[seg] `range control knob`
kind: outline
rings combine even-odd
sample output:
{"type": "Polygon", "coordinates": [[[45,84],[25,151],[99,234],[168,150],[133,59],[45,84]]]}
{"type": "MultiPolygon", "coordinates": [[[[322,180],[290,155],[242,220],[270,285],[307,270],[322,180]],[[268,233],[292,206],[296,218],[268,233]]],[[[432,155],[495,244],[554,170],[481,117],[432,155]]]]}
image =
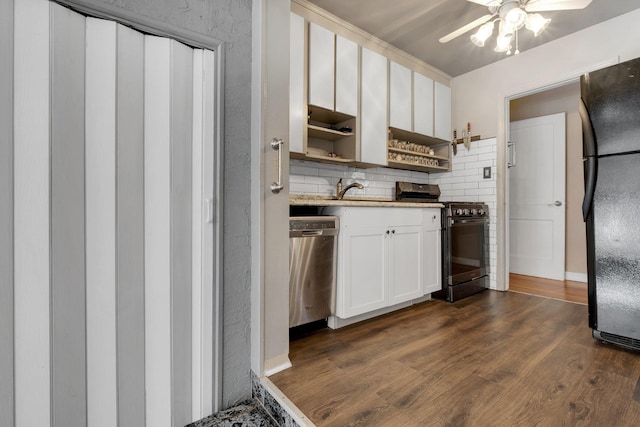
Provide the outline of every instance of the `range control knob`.
{"type": "Polygon", "coordinates": [[[486,212],[484,209],[478,209],[478,215],[483,216],[487,213],[486,212]]]}
{"type": "Polygon", "coordinates": [[[463,209],[463,215],[469,215],[469,209],[463,209]]]}
{"type": "Polygon", "coordinates": [[[456,209],[455,212],[456,215],[461,215],[463,214],[463,210],[461,209],[456,209]]]}
{"type": "Polygon", "coordinates": [[[476,209],[470,209],[470,215],[474,216],[475,214],[476,216],[476,209]]]}

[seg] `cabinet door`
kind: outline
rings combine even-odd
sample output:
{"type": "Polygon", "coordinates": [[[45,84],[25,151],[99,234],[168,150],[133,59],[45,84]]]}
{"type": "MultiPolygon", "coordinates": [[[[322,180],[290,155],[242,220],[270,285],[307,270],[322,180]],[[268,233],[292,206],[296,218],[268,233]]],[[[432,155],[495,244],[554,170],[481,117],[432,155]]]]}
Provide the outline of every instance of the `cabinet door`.
{"type": "Polygon", "coordinates": [[[342,242],[339,266],[337,301],[337,316],[343,318],[350,317],[386,307],[388,298],[386,286],[387,268],[387,227],[362,227],[360,228],[345,228],[340,231],[340,238],[342,242]]]}
{"type": "Polygon", "coordinates": [[[389,125],[403,130],[412,131],[412,72],[407,68],[392,61],[390,62],[389,89],[389,125]]]}
{"type": "Polygon", "coordinates": [[[414,73],[414,99],[413,110],[414,132],[429,136],[433,136],[434,131],[433,127],[434,115],[434,95],[433,80],[421,74],[414,73]]]}
{"type": "Polygon", "coordinates": [[[389,228],[389,291],[390,295],[389,300],[389,305],[401,303],[419,297],[423,295],[423,265],[424,261],[423,246],[423,227],[419,226],[393,226],[389,228]]]}
{"type": "Polygon", "coordinates": [[[309,66],[308,99],[309,104],[321,107],[330,110],[334,110],[335,68],[335,34],[327,29],[310,22],[309,33],[309,66]]]}
{"type": "Polygon", "coordinates": [[[305,42],[305,19],[291,12],[290,19],[290,87],[289,148],[290,152],[301,153],[305,152],[303,144],[304,121],[307,119],[303,116],[306,109],[304,103],[305,42]]]}
{"type": "Polygon", "coordinates": [[[449,87],[445,86],[438,82],[435,82],[434,89],[435,94],[434,95],[435,99],[434,108],[435,108],[434,115],[434,137],[442,139],[449,141],[452,136],[451,121],[451,90],[449,87]]]}
{"type": "Polygon", "coordinates": [[[423,293],[428,294],[440,290],[442,286],[441,279],[441,258],[442,254],[441,241],[441,221],[440,217],[441,213],[440,209],[425,209],[424,216],[424,286],[423,293]]]}
{"type": "Polygon", "coordinates": [[[358,45],[355,43],[340,36],[336,36],[336,70],[335,93],[335,110],[342,113],[353,116],[357,116],[358,75],[358,45]]]}
{"type": "Polygon", "coordinates": [[[387,59],[383,56],[362,47],[361,82],[361,129],[360,134],[361,162],[384,166],[387,165],[386,153],[387,135],[387,59]]]}

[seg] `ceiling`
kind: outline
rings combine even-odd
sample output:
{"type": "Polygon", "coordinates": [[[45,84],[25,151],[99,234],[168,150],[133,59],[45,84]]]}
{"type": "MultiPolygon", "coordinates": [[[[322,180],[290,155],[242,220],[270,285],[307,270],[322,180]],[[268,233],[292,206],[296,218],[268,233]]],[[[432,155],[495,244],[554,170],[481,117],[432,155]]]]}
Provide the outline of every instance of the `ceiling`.
{"type": "MultiPolygon", "coordinates": [[[[310,2],[400,49],[420,59],[454,77],[505,58],[506,54],[494,52],[492,47],[495,43],[495,33],[483,48],[477,47],[468,39],[475,29],[445,44],[439,43],[441,37],[488,13],[488,9],[481,5],[464,0],[309,0],[310,2]]],[[[519,50],[523,52],[532,48],[636,9],[640,9],[640,0],[593,0],[591,4],[584,9],[552,12],[543,12],[544,17],[552,19],[551,23],[543,33],[535,38],[530,31],[519,31],[519,50]]]]}

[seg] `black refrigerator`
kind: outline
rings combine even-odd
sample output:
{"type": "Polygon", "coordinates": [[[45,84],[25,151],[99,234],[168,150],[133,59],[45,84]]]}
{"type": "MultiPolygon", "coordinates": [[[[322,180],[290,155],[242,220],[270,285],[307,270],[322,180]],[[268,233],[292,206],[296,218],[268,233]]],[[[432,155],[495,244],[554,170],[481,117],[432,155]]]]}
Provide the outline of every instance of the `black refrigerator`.
{"type": "Polygon", "coordinates": [[[589,325],[595,338],[631,349],[640,350],[640,58],[586,74],[581,77],[581,92],[580,115],[582,120],[585,188],[585,195],[582,207],[587,233],[589,325]]]}

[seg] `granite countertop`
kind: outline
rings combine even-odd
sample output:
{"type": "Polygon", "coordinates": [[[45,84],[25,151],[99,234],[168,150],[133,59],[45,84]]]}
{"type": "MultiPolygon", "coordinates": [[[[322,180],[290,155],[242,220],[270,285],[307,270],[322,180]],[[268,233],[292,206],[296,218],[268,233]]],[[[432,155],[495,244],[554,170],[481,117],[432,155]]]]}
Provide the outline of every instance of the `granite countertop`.
{"type": "Polygon", "coordinates": [[[340,200],[336,200],[334,196],[314,195],[290,194],[289,201],[291,206],[348,206],[371,207],[404,207],[427,208],[441,208],[445,206],[440,203],[402,202],[387,198],[363,197],[346,197],[340,200]]]}

